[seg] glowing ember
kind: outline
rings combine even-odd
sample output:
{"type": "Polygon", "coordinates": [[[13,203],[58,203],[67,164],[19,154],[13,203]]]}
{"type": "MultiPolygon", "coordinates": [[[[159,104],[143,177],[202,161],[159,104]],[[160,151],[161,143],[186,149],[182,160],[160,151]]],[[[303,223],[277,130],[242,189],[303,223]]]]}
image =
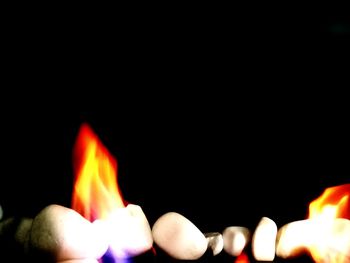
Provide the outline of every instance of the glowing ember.
{"type": "Polygon", "coordinates": [[[235,263],[250,263],[248,256],[243,252],[244,253],[242,253],[236,258],[235,263]]]}
{"type": "Polygon", "coordinates": [[[72,208],[78,212],[88,220],[93,221],[96,219],[105,219],[117,208],[125,207],[123,199],[117,183],[117,161],[108,151],[93,131],[87,124],[83,124],[80,128],[77,138],[73,153],[74,161],[74,165],[75,181],[72,202],[72,208]]]}
{"type": "Polygon", "coordinates": [[[350,184],[343,185],[327,188],[320,197],[310,203],[309,210],[309,219],[313,220],[312,226],[314,239],[309,246],[309,248],[311,255],[316,262],[323,262],[325,261],[335,263],[344,263],[350,261],[350,252],[348,246],[349,238],[344,237],[344,231],[348,220],[335,220],[338,218],[350,219],[350,184]]]}

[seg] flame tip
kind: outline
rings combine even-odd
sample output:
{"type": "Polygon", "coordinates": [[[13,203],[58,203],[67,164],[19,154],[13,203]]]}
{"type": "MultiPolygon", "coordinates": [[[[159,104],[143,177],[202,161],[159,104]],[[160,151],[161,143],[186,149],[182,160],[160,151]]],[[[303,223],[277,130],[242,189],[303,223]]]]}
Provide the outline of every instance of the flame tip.
{"type": "Polygon", "coordinates": [[[329,244],[326,240],[335,240],[340,234],[337,229],[336,224],[337,218],[350,219],[350,204],[349,200],[350,192],[350,184],[345,184],[328,187],[324,190],[321,195],[310,203],[309,208],[309,212],[308,219],[315,219],[314,224],[315,230],[313,234],[315,237],[320,236],[320,238],[316,238],[309,247],[312,258],[317,262],[322,262],[325,257],[329,258],[329,263],[343,263],[348,262],[341,253],[335,252],[330,248],[326,249],[329,244]]]}
{"type": "Polygon", "coordinates": [[[87,122],[81,124],[73,151],[74,171],[74,176],[75,180],[72,201],[72,207],[90,221],[99,218],[104,218],[117,207],[125,207],[125,202],[123,199],[117,183],[117,160],[110,153],[87,122]]]}

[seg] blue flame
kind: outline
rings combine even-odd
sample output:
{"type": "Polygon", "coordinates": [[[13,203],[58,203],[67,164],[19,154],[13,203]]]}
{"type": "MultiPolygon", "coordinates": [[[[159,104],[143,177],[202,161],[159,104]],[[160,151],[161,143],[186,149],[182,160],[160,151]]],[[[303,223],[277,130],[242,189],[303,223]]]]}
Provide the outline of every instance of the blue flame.
{"type": "Polygon", "coordinates": [[[132,259],[130,258],[118,258],[113,255],[113,252],[109,249],[108,249],[104,256],[101,258],[99,262],[102,263],[132,263],[132,259]]]}

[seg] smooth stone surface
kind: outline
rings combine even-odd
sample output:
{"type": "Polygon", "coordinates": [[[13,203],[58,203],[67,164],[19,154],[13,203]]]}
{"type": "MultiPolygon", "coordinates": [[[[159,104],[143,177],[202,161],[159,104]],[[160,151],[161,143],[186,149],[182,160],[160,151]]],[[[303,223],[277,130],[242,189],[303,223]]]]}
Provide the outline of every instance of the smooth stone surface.
{"type": "Polygon", "coordinates": [[[210,248],[211,249],[214,256],[219,254],[223,249],[224,244],[222,234],[218,232],[210,232],[204,234],[207,240],[208,244],[208,248],[210,248]]]}
{"type": "Polygon", "coordinates": [[[206,239],[203,233],[188,219],[182,215],[176,212],[168,212],[157,219],[152,228],[153,239],[156,244],[168,254],[175,259],[184,260],[195,260],[199,258],[204,254],[207,249],[208,244],[206,239]]]}
{"type": "Polygon", "coordinates": [[[258,224],[252,238],[252,250],[254,258],[259,261],[273,261],[275,257],[275,251],[277,231],[277,226],[275,222],[267,217],[263,217],[258,224]]]}
{"type": "Polygon", "coordinates": [[[224,249],[226,253],[227,253],[232,256],[239,256],[242,252],[250,239],[250,232],[248,228],[239,226],[229,226],[231,227],[226,227],[223,232],[224,249]]]}
{"type": "Polygon", "coordinates": [[[109,245],[113,255],[119,258],[125,258],[137,256],[151,249],[153,244],[153,240],[151,228],[147,219],[141,207],[130,203],[126,208],[118,208],[105,220],[98,220],[95,224],[100,224],[108,240],[109,245]]]}
{"type": "Polygon", "coordinates": [[[34,218],[28,241],[29,250],[36,250],[49,254],[58,261],[87,258],[96,259],[100,258],[107,251],[108,245],[106,238],[103,235],[103,231],[98,227],[84,218],[74,210],[58,205],[50,205],[45,208],[34,218]]]}
{"type": "Polygon", "coordinates": [[[278,232],[277,237],[276,255],[282,258],[289,258],[296,257],[308,251],[317,262],[334,262],[345,263],[350,262],[350,220],[343,218],[336,218],[329,221],[326,221],[314,219],[308,219],[291,222],[281,227],[278,232]]]}

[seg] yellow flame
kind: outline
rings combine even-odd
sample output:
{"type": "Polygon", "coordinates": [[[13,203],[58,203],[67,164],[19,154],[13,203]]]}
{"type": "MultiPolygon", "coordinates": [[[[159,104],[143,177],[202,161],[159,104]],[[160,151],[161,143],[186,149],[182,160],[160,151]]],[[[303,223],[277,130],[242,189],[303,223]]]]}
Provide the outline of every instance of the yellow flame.
{"type": "Polygon", "coordinates": [[[87,219],[91,221],[107,218],[110,213],[117,208],[125,207],[123,199],[117,183],[117,161],[108,151],[93,131],[88,124],[84,123],[80,128],[73,151],[74,165],[74,174],[75,180],[72,199],[72,208],[78,212],[87,219]]]}
{"type": "Polygon", "coordinates": [[[338,248],[342,247],[342,233],[340,232],[342,228],[335,224],[337,218],[341,218],[350,219],[350,206],[349,202],[350,190],[350,184],[346,184],[344,185],[336,186],[327,188],[322,194],[322,195],[310,203],[309,208],[309,219],[312,219],[312,236],[313,236],[311,244],[308,245],[311,256],[317,262],[342,263],[349,262],[349,255],[346,255],[347,253],[338,252],[338,248]]]}
{"type": "Polygon", "coordinates": [[[328,188],[324,191],[322,195],[310,203],[309,208],[309,218],[319,218],[319,217],[331,219],[338,218],[350,218],[350,212],[347,208],[350,194],[350,184],[346,184],[344,185],[336,186],[328,188]]]}

